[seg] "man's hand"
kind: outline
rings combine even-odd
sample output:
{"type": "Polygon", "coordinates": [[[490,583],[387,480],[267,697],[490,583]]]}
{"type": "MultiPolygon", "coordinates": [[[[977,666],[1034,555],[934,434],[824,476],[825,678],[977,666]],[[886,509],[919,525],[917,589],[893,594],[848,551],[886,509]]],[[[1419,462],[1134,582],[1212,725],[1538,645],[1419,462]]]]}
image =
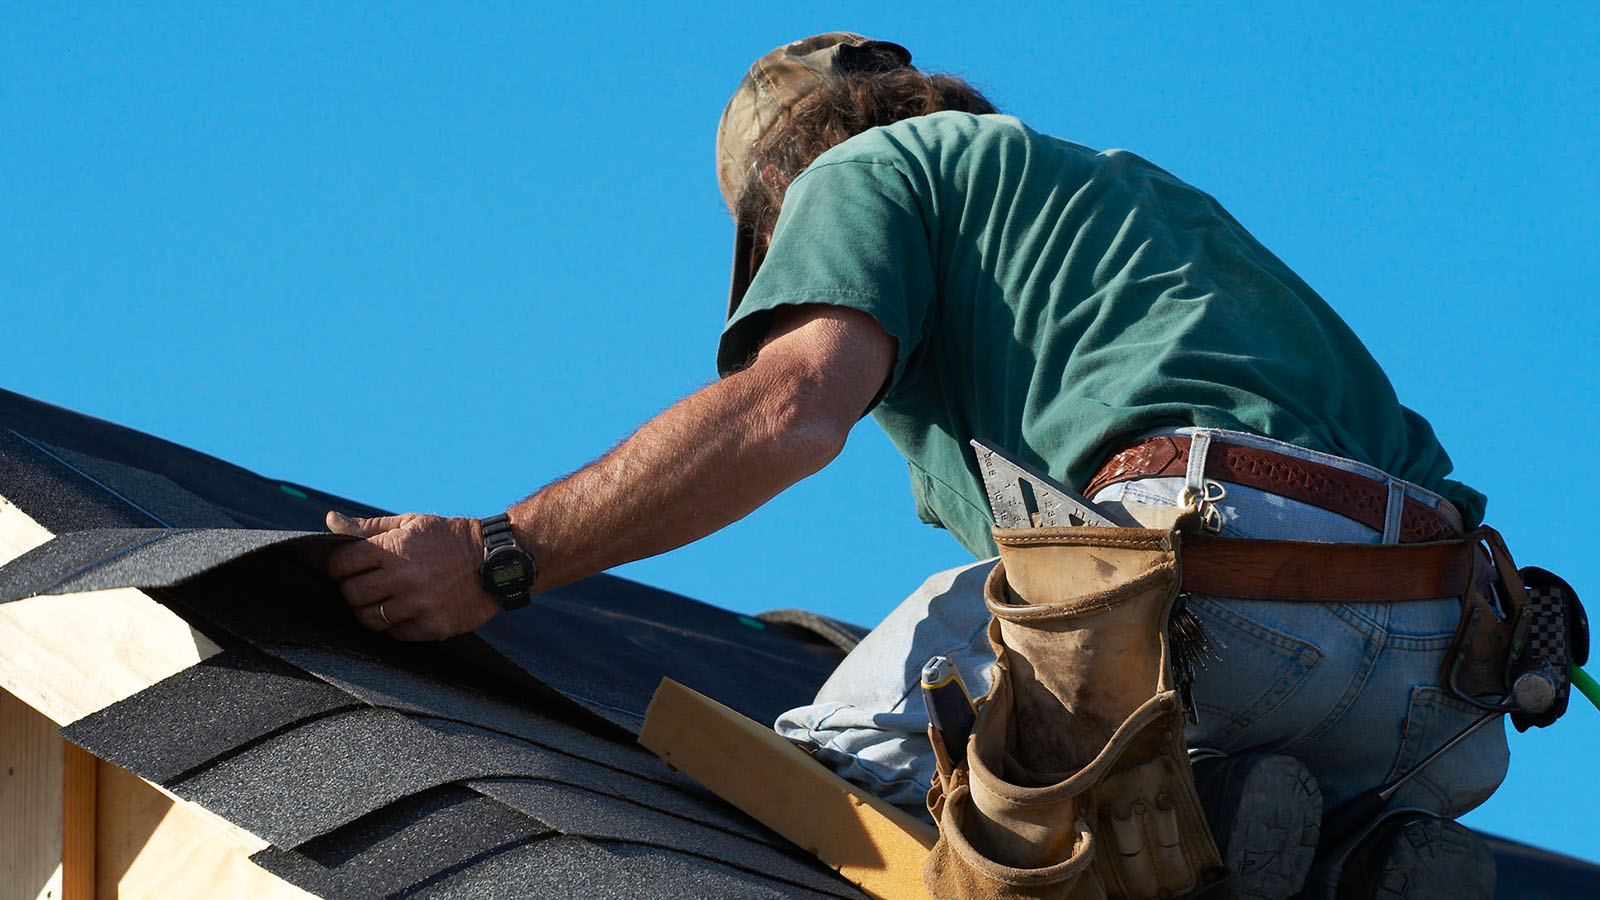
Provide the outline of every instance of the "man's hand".
{"type": "Polygon", "coordinates": [[[439,640],[479,627],[501,609],[499,603],[482,588],[477,574],[483,551],[476,520],[415,514],[362,519],[329,512],[325,522],[331,531],[367,539],[338,547],[329,557],[328,572],[341,583],[341,592],[362,625],[406,641],[439,640]]]}

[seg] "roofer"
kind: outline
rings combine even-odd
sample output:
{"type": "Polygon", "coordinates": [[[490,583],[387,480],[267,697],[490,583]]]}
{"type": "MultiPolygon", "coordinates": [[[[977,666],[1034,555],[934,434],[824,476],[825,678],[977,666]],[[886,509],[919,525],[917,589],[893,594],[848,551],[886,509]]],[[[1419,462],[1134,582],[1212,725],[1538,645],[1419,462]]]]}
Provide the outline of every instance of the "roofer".
{"type": "MultiPolygon", "coordinates": [[[[1128,151],[1100,152],[1033,132],[959,79],[919,72],[902,46],[834,33],[789,44],[757,60],[724,113],[717,137],[719,185],[738,225],[729,317],[716,358],[723,377],[674,405],[600,459],[484,522],[416,515],[349,521],[330,513],[330,528],[370,538],[341,548],[330,565],[361,622],[409,641],[465,632],[533,593],[688,543],[737,520],[835,457],[856,421],[869,411],[908,460],[920,518],[947,529],[981,560],[996,554],[988,505],[968,440],[981,439],[1145,527],[1170,528],[1180,511],[1227,537],[1388,545],[1455,538],[1482,521],[1484,496],[1445,477],[1452,466],[1425,419],[1401,405],[1381,368],[1332,308],[1208,196],[1128,151]]],[[[1245,897],[1289,896],[1306,884],[1323,812],[1404,771],[1480,717],[1441,685],[1441,662],[1462,615],[1458,599],[1349,603],[1236,600],[1195,595],[1186,604],[1212,649],[1193,680],[1188,745],[1214,759],[1198,765],[1212,829],[1245,897]]],[[[919,811],[936,767],[915,685],[923,662],[948,654],[974,690],[987,690],[994,659],[983,592],[992,560],[932,577],[849,656],[812,705],[786,714],[777,727],[844,775],[919,811]]],[[[1502,780],[1508,759],[1498,717],[1400,788],[1389,809],[1412,811],[1371,832],[1311,886],[1343,896],[1490,896],[1494,865],[1481,841],[1450,820],[1485,800],[1502,780]]]]}

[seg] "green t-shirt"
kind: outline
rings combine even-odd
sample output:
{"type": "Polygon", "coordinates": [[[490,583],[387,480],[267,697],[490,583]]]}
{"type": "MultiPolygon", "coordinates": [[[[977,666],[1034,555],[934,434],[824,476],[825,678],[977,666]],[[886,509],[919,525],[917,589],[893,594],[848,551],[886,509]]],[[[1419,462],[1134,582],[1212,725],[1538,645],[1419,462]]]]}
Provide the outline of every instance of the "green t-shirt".
{"type": "Polygon", "coordinates": [[[1426,420],[1401,405],[1377,362],[1328,304],[1249,234],[1214,199],[1132,153],[1091,149],[1035,133],[1012,117],[938,113],[871,130],[828,150],[795,180],[787,193],[769,253],[722,337],[717,366],[724,375],[746,363],[765,335],[771,309],[786,305],[835,304],[868,312],[899,344],[891,378],[872,414],[909,462],[920,517],[950,530],[976,556],[992,555],[991,517],[968,440],[982,440],[1072,486],[1084,486],[1108,455],[1150,429],[1188,425],[1242,430],[1364,462],[1446,495],[1473,526],[1482,518],[1484,496],[1444,477],[1452,466],[1426,420]]]}

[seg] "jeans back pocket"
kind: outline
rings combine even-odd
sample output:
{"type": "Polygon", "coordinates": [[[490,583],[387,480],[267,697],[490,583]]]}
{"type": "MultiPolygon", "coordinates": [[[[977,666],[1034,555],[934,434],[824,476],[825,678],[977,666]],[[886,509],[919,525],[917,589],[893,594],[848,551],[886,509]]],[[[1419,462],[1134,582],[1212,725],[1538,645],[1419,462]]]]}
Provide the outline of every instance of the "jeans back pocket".
{"type": "Polygon", "coordinates": [[[1299,707],[1287,703],[1325,657],[1323,651],[1313,644],[1272,627],[1242,613],[1257,603],[1193,597],[1188,602],[1203,626],[1210,651],[1198,656],[1194,691],[1199,722],[1188,729],[1192,745],[1229,752],[1283,743],[1294,738],[1305,726],[1297,716],[1289,718],[1274,713],[1299,707]]]}
{"type": "MultiPolygon", "coordinates": [[[[1391,808],[1420,808],[1454,819],[1484,802],[1504,780],[1510,759],[1503,722],[1494,722],[1433,761],[1395,794],[1391,808]]],[[[1416,686],[1411,692],[1400,748],[1385,783],[1404,775],[1470,725],[1481,715],[1481,711],[1449,696],[1444,690],[1433,686],[1416,686]]]]}

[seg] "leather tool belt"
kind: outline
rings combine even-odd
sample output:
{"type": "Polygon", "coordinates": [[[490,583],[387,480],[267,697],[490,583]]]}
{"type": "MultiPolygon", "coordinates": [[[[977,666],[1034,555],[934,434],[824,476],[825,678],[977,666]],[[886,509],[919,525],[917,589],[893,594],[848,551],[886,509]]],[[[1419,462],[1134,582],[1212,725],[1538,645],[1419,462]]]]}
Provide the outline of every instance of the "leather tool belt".
{"type": "Polygon", "coordinates": [[[1518,730],[1551,725],[1566,709],[1570,688],[1569,665],[1587,660],[1587,619],[1576,594],[1565,581],[1541,568],[1518,569],[1498,531],[1483,525],[1461,538],[1420,544],[1361,544],[1250,540],[1181,533],[1183,563],[1181,592],[1236,599],[1323,602],[1394,602],[1459,597],[1462,610],[1456,633],[1442,664],[1440,683],[1459,699],[1478,708],[1509,713],[1518,730]]]}
{"type": "Polygon", "coordinates": [[[1199,807],[1183,735],[1183,707],[1169,626],[1175,602],[1188,592],[1226,598],[1313,602],[1395,602],[1460,597],[1463,614],[1441,673],[1442,683],[1469,704],[1509,712],[1519,728],[1552,723],[1567,706],[1567,664],[1587,655],[1586,623],[1571,587],[1543,570],[1517,570],[1498,533],[1484,526],[1461,538],[1414,544],[1354,544],[1246,540],[1197,534],[1192,516],[1172,531],[1094,527],[994,529],[1001,556],[984,587],[997,662],[962,761],[939,755],[939,772],[927,801],[941,832],[923,873],[931,895],[941,898],[1164,898],[1225,896],[1232,888],[1199,807]],[[1550,693],[1531,706],[1518,700],[1521,685],[1532,675],[1550,682],[1550,693]]]}
{"type": "MultiPolygon", "coordinates": [[[[1254,488],[1332,511],[1383,533],[1388,499],[1388,485],[1356,473],[1268,450],[1215,440],[1206,456],[1204,477],[1254,488]]],[[[1185,476],[1192,441],[1186,435],[1155,436],[1138,442],[1111,456],[1082,492],[1089,498],[1111,484],[1142,478],[1185,476]]],[[[1398,539],[1404,543],[1448,540],[1459,536],[1462,529],[1453,507],[1441,512],[1413,498],[1405,498],[1398,539]]]]}

